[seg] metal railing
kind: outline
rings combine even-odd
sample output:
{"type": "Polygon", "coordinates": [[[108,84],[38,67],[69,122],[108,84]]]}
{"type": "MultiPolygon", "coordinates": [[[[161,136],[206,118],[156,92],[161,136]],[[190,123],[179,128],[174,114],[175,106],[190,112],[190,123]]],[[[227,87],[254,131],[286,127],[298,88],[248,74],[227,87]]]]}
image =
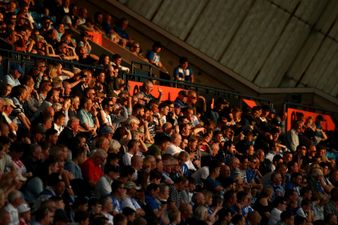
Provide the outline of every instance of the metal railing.
{"type": "MultiPolygon", "coordinates": [[[[131,73],[122,73],[121,76],[127,83],[129,80],[142,82],[148,79],[154,80],[156,84],[167,86],[180,88],[190,90],[194,90],[208,99],[215,98],[215,100],[220,97],[227,99],[232,106],[242,106],[243,103],[242,98],[255,100],[259,104],[264,105],[268,105],[272,106],[272,102],[268,99],[254,96],[244,95],[238,92],[223,89],[201,84],[186,82],[169,80],[163,79],[153,76],[150,67],[150,71],[146,70],[144,72],[140,71],[145,67],[149,65],[141,62],[133,62],[131,66],[131,73]],[[141,68],[140,70],[134,69],[137,67],[141,68]]],[[[95,71],[104,69],[102,66],[91,65],[81,64],[75,61],[69,61],[36,54],[26,53],[9,50],[0,48],[0,54],[4,59],[7,65],[4,66],[7,73],[11,63],[18,63],[25,69],[34,66],[34,60],[43,60],[49,63],[62,63],[63,67],[67,69],[77,68],[82,69],[89,69],[95,71]]]]}

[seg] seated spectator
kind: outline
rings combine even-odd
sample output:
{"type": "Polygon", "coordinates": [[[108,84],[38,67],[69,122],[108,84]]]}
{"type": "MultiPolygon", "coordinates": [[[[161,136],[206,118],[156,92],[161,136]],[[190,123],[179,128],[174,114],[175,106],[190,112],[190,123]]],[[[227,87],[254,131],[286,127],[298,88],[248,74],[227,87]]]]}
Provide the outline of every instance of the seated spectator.
{"type": "Polygon", "coordinates": [[[7,84],[11,85],[12,87],[12,88],[16,86],[20,85],[20,81],[19,80],[20,76],[24,75],[24,72],[22,68],[19,64],[12,64],[10,67],[10,73],[4,77],[3,81],[7,84]]]}
{"type": "Polygon", "coordinates": [[[79,63],[89,65],[96,64],[96,61],[97,63],[99,59],[98,56],[97,56],[93,54],[88,54],[88,50],[87,52],[86,47],[83,46],[81,47],[82,46],[78,47],[78,59],[79,63]]]}
{"type": "Polygon", "coordinates": [[[268,224],[271,225],[277,224],[277,222],[281,220],[281,215],[284,211],[285,213],[287,203],[286,202],[282,197],[277,197],[274,202],[274,207],[271,212],[268,224]]]}
{"type": "Polygon", "coordinates": [[[28,225],[30,223],[31,219],[31,210],[27,203],[22,203],[22,204],[18,206],[19,219],[20,223],[18,224],[23,225],[28,225]]]}
{"type": "Polygon", "coordinates": [[[57,51],[58,49],[57,53],[62,59],[67,60],[73,60],[78,61],[79,59],[79,57],[76,53],[75,48],[69,46],[65,43],[60,43],[58,46],[57,51]]]}
{"type": "Polygon", "coordinates": [[[99,124],[97,116],[97,112],[95,107],[91,99],[87,98],[82,102],[83,105],[79,112],[79,117],[81,126],[84,128],[84,132],[86,132],[89,136],[94,137],[98,134],[96,132],[99,127],[99,124]]]}
{"type": "Polygon", "coordinates": [[[131,42],[131,40],[126,30],[128,27],[128,23],[129,23],[127,19],[125,18],[121,18],[116,24],[113,29],[119,36],[120,40],[119,44],[125,47],[131,42]]]}
{"type": "Polygon", "coordinates": [[[73,38],[71,33],[70,33],[67,32],[63,34],[60,41],[58,42],[60,43],[64,43],[73,48],[76,48],[77,47],[77,43],[76,42],[73,38]]]}
{"type": "Polygon", "coordinates": [[[94,188],[96,184],[99,180],[104,174],[102,170],[102,166],[104,166],[104,164],[107,158],[107,153],[101,149],[97,149],[91,156],[91,157],[86,160],[81,166],[84,179],[88,182],[90,186],[94,188]]]}
{"type": "Polygon", "coordinates": [[[112,190],[111,186],[115,179],[116,181],[119,176],[119,168],[118,166],[114,166],[110,164],[106,164],[104,168],[105,175],[100,178],[96,184],[95,191],[96,189],[96,194],[98,198],[102,198],[111,194],[112,190]]]}
{"type": "Polygon", "coordinates": [[[145,59],[144,56],[142,54],[140,44],[137,42],[133,42],[130,48],[130,51],[135,55],[142,58],[142,59],[146,61],[146,57],[145,59]]]}
{"type": "Polygon", "coordinates": [[[140,94],[141,92],[144,96],[144,98],[147,102],[148,104],[151,101],[156,100],[158,102],[162,101],[161,100],[162,95],[162,91],[163,90],[159,89],[158,90],[159,95],[157,99],[153,94],[152,94],[154,86],[153,82],[150,80],[146,80],[143,84],[141,88],[140,89],[140,94]]]}
{"type": "MultiPolygon", "coordinates": [[[[65,0],[19,2],[4,0],[0,6],[0,26],[1,46],[17,51],[16,63],[10,63],[9,72],[5,65],[0,70],[9,73],[1,79],[0,118],[0,224],[12,224],[10,220],[19,214],[22,224],[29,223],[29,207],[23,204],[16,206],[16,201],[26,201],[35,213],[31,222],[42,225],[76,223],[83,225],[112,223],[117,224],[243,224],[324,224],[336,224],[338,175],[334,153],[336,143],[330,133],[326,131],[323,117],[299,116],[284,140],[281,134],[281,121],[271,107],[264,104],[250,109],[235,106],[225,99],[204,98],[198,89],[180,91],[175,102],[171,101],[172,93],[162,96],[161,86],[154,89],[154,81],[146,80],[140,89],[129,90],[128,79],[121,78],[124,72],[129,72],[124,66],[121,56],[102,55],[98,62],[89,40],[91,33],[102,29],[114,42],[128,47],[134,55],[140,56],[140,43],[131,40],[127,31],[128,21],[122,18],[114,27],[111,15],[98,12],[93,23],[90,9],[82,8],[65,0]],[[48,56],[54,59],[36,60],[34,54],[48,56]],[[80,32],[80,38],[71,35],[72,31],[80,32]],[[52,62],[56,59],[63,59],[69,62],[52,62]],[[70,61],[78,61],[83,65],[78,65],[70,61]],[[19,52],[33,53],[28,56],[19,52]]],[[[174,73],[174,79],[193,83],[194,79],[187,59],[182,58],[174,73]]],[[[149,52],[147,60],[161,70],[160,77],[164,78],[166,70],[161,62],[161,45],[154,43],[154,48],[149,52]]],[[[12,61],[11,55],[5,53],[1,59],[12,61]]]]}

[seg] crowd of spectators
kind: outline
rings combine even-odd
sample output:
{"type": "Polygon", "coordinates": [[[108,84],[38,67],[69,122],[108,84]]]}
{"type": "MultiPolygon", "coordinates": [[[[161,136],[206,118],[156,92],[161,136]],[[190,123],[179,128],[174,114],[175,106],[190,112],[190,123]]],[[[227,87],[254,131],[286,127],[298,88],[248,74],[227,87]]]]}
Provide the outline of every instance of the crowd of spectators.
{"type": "MultiPolygon", "coordinates": [[[[337,141],[323,129],[324,118],[320,116],[315,118],[298,116],[290,130],[286,132],[286,115],[278,113],[268,105],[242,109],[232,105],[224,98],[207,99],[192,90],[181,90],[175,101],[165,100],[161,89],[154,89],[153,80],[146,80],[140,89],[135,89],[132,94],[121,75],[120,71],[129,69],[121,66],[121,57],[116,55],[112,58],[106,55],[98,57],[91,53],[88,33],[83,32],[80,40],[74,40],[68,31],[80,29],[102,29],[123,46],[137,48],[137,43],[131,40],[126,32],[127,20],[121,20],[117,28],[113,26],[109,16],[97,13],[92,23],[88,18],[87,9],[78,7],[65,0],[56,5],[54,1],[20,1],[20,5],[13,1],[1,1],[0,20],[2,38],[17,51],[30,52],[90,64],[97,63],[104,66],[102,70],[80,69],[66,70],[61,63],[47,63],[42,60],[36,60],[32,69],[24,71],[20,64],[12,63],[7,74],[0,79],[0,225],[50,224],[109,225],[135,225],[154,224],[193,225],[197,224],[238,225],[284,225],[337,224],[338,208],[338,172],[336,162],[337,141]]],[[[188,59],[182,58],[174,74],[177,80],[193,81],[192,71],[188,67],[188,59]]],[[[154,43],[153,52],[146,53],[148,58],[153,58],[153,63],[158,64],[159,43],[154,43]]]]}
{"type": "MultiPolygon", "coordinates": [[[[154,42],[152,49],[148,49],[144,57],[140,44],[131,38],[127,32],[128,22],[127,18],[122,18],[114,23],[112,21],[112,16],[101,13],[95,13],[94,19],[89,17],[87,8],[83,7],[79,9],[77,5],[70,3],[70,0],[59,0],[43,1],[23,0],[18,2],[13,0],[2,4],[0,11],[0,41],[2,48],[6,48],[21,52],[37,54],[64,60],[76,61],[82,64],[103,65],[98,55],[92,53],[92,47],[89,41],[94,33],[102,34],[113,42],[120,45],[133,54],[138,56],[139,59],[151,64],[158,68],[161,72],[161,78],[182,81],[193,81],[193,73],[186,58],[182,58],[171,76],[166,68],[161,61],[160,54],[163,47],[160,42],[154,42]]],[[[106,68],[107,70],[112,69],[116,70],[121,65],[109,64],[114,68],[106,68]]]]}

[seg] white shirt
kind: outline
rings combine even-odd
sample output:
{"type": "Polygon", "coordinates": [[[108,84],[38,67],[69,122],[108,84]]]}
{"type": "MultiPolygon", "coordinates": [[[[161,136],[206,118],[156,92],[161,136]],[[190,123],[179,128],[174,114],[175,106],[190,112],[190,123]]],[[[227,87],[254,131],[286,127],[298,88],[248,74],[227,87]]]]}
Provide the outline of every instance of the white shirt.
{"type": "Polygon", "coordinates": [[[1,158],[0,159],[0,173],[9,172],[8,169],[12,167],[13,166],[13,162],[11,156],[7,154],[6,154],[1,158]]]}
{"type": "Polygon", "coordinates": [[[5,209],[10,215],[11,220],[10,225],[19,225],[19,218],[18,211],[13,205],[9,203],[5,208],[5,209]]]}
{"type": "MultiPolygon", "coordinates": [[[[2,112],[2,115],[8,124],[11,124],[13,122],[6,113],[2,112]]],[[[12,133],[16,135],[16,131],[13,130],[12,133]]]]}
{"type": "Polygon", "coordinates": [[[54,128],[57,132],[58,137],[63,130],[64,128],[64,126],[60,125],[62,126],[56,125],[58,124],[54,123],[54,128]]]}
{"type": "Polygon", "coordinates": [[[165,154],[175,155],[178,154],[183,151],[181,148],[173,144],[170,144],[168,148],[166,149],[165,154]]]}
{"type": "Polygon", "coordinates": [[[111,194],[112,191],[111,186],[112,184],[112,180],[110,179],[105,175],[101,177],[96,184],[95,190],[96,192],[96,194],[99,199],[108,195],[111,194]]]}
{"type": "Polygon", "coordinates": [[[133,156],[131,153],[128,152],[124,153],[124,154],[122,158],[123,164],[126,166],[130,166],[131,164],[131,160],[133,156]]]}
{"type": "Polygon", "coordinates": [[[205,166],[199,169],[194,173],[193,172],[192,176],[195,180],[197,183],[201,183],[203,179],[204,181],[209,175],[209,168],[206,166],[205,166]]]}
{"type": "Polygon", "coordinates": [[[12,87],[19,86],[21,84],[19,80],[18,79],[14,79],[11,74],[9,74],[5,76],[4,79],[4,83],[11,85],[12,87]]]}
{"type": "Polygon", "coordinates": [[[130,197],[127,197],[123,199],[121,203],[121,206],[124,210],[124,208],[128,207],[136,211],[136,210],[141,208],[139,204],[138,204],[136,200],[130,197]]]}
{"type": "Polygon", "coordinates": [[[102,212],[103,216],[108,220],[107,222],[109,225],[113,225],[114,224],[113,221],[113,216],[111,214],[104,212],[102,212]]]}
{"type": "Polygon", "coordinates": [[[269,217],[268,225],[276,225],[280,220],[281,219],[280,216],[282,212],[282,211],[276,208],[272,208],[274,209],[271,211],[270,219],[269,217]]]}
{"type": "Polygon", "coordinates": [[[196,171],[196,167],[194,165],[191,160],[186,161],[185,163],[187,166],[189,170],[191,170],[196,171]]]}
{"type": "Polygon", "coordinates": [[[106,122],[108,126],[112,126],[112,120],[110,115],[104,111],[100,112],[102,113],[105,120],[104,122],[103,120],[104,125],[106,122]]]}

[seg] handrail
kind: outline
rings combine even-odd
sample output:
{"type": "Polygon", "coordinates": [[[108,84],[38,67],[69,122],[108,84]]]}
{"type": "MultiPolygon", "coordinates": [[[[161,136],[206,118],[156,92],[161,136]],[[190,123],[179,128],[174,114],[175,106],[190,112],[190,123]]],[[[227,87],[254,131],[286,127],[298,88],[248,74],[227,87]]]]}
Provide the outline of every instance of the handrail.
{"type": "MultiPolygon", "coordinates": [[[[244,95],[238,92],[226,90],[219,88],[201,84],[193,83],[182,81],[177,81],[162,79],[157,77],[147,76],[140,74],[134,73],[125,74],[126,81],[136,79],[142,80],[148,79],[155,80],[159,82],[162,82],[171,86],[178,86],[183,87],[186,89],[190,89],[200,91],[204,90],[204,92],[209,93],[214,92],[214,94],[219,93],[219,96],[225,95],[229,95],[240,98],[247,98],[255,100],[264,102],[266,104],[271,104],[271,100],[264,98],[254,96],[244,95]]],[[[60,63],[64,63],[68,65],[72,65],[76,67],[95,70],[99,69],[100,70],[104,68],[101,66],[82,64],[72,61],[63,60],[37,54],[19,52],[12,50],[4,49],[0,48],[0,53],[9,53],[13,55],[12,57],[6,56],[10,60],[16,61],[15,56],[13,59],[13,56],[17,55],[23,57],[27,57],[28,60],[33,58],[36,59],[42,59],[48,61],[56,62],[60,63]]],[[[21,62],[26,63],[22,59],[21,62]]]]}
{"type": "Polygon", "coordinates": [[[4,52],[11,53],[17,55],[26,56],[35,58],[45,60],[52,61],[56,62],[61,63],[71,64],[75,66],[87,68],[96,69],[103,69],[103,67],[101,66],[92,65],[82,64],[75,61],[71,61],[59,59],[47,56],[37,54],[21,52],[16,51],[12,50],[4,49],[0,48],[0,53],[4,52]]]}

